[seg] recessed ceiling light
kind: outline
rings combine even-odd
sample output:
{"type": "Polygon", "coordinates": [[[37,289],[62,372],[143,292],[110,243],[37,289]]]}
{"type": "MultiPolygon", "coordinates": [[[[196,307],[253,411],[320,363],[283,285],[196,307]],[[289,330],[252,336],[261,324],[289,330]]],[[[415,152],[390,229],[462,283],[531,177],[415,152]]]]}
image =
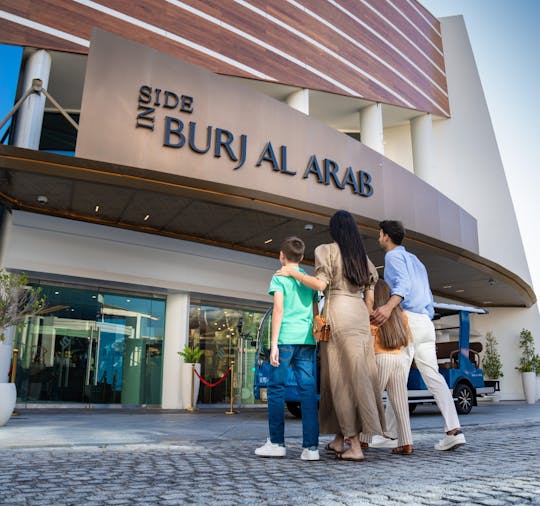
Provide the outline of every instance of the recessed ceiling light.
{"type": "Polygon", "coordinates": [[[98,205],[95,206],[95,211],[96,213],[99,212],[100,206],[98,205]]]}
{"type": "Polygon", "coordinates": [[[490,301],[482,301],[484,302],[482,303],[488,305],[486,304],[491,304],[494,302],[490,301]]]}
{"type": "Polygon", "coordinates": [[[452,288],[452,285],[443,285],[443,288],[446,289],[452,288]]]}
{"type": "Polygon", "coordinates": [[[96,295],[92,295],[92,298],[95,299],[98,297],[96,295]]]}
{"type": "Polygon", "coordinates": [[[274,240],[272,239],[268,239],[264,241],[265,244],[269,244],[274,240]]]}
{"type": "Polygon", "coordinates": [[[58,291],[55,291],[54,294],[57,295],[61,292],[58,291]]]}
{"type": "Polygon", "coordinates": [[[456,293],[461,293],[465,291],[464,289],[460,289],[456,290],[456,293]]]}
{"type": "Polygon", "coordinates": [[[131,302],[131,299],[126,299],[126,302],[129,302],[127,303],[131,302]]]}
{"type": "Polygon", "coordinates": [[[148,214],[144,217],[144,221],[147,221],[150,217],[150,215],[148,214]]]}

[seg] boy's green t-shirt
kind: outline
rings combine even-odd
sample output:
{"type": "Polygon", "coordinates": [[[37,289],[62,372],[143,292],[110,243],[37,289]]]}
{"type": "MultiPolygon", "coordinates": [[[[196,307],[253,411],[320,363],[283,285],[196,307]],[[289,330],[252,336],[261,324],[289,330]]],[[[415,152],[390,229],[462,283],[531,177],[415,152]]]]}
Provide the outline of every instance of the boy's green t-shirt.
{"type": "MultiPolygon", "coordinates": [[[[275,292],[282,292],[284,297],[283,306],[283,316],[278,341],[279,345],[289,344],[306,345],[315,345],[315,340],[312,333],[313,319],[313,302],[317,300],[317,292],[291,277],[281,276],[273,276],[269,288],[268,293],[273,296],[275,292]]],[[[305,273],[304,269],[298,268],[300,272],[305,273]]]]}

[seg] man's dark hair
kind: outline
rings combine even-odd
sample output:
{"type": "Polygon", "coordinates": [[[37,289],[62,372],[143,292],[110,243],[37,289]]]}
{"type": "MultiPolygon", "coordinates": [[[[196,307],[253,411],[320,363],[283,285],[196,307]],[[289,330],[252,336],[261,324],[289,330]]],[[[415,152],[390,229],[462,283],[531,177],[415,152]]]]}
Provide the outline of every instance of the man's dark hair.
{"type": "Polygon", "coordinates": [[[390,220],[384,220],[379,223],[379,228],[384,232],[382,233],[387,234],[395,245],[401,245],[403,241],[405,235],[405,231],[403,225],[400,221],[390,220]]]}
{"type": "Polygon", "coordinates": [[[280,246],[280,251],[282,251],[288,261],[292,262],[297,263],[301,261],[304,255],[305,249],[305,245],[302,239],[295,236],[290,236],[283,240],[280,246]]]}

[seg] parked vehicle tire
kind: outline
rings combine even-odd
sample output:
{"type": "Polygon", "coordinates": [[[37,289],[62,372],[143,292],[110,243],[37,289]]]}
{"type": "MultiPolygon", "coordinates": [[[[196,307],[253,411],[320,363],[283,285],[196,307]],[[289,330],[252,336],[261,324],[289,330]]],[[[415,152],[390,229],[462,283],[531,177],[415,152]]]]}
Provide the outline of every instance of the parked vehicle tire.
{"type": "Polygon", "coordinates": [[[466,384],[462,383],[457,385],[454,391],[454,396],[456,399],[455,403],[456,409],[458,414],[468,414],[472,409],[474,402],[474,394],[470,386],[466,384]]]}
{"type": "Polygon", "coordinates": [[[301,418],[302,417],[301,408],[301,404],[298,402],[287,402],[286,405],[288,410],[293,416],[297,418],[301,418]]]}
{"type": "Polygon", "coordinates": [[[415,410],[418,405],[417,403],[410,403],[408,404],[409,414],[412,414],[415,410]]]}

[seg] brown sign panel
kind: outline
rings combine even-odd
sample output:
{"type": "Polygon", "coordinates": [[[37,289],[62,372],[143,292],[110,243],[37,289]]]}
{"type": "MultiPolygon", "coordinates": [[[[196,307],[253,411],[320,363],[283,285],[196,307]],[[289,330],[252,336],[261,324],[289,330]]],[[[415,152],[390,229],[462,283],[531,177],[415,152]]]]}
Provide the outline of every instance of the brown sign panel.
{"type": "Polygon", "coordinates": [[[475,252],[478,248],[476,221],[451,201],[406,170],[355,140],[305,115],[274,99],[246,88],[237,82],[141,45],[97,29],[92,39],[87,67],[76,152],[78,157],[158,171],[196,181],[200,187],[218,188],[225,192],[327,214],[336,209],[348,209],[364,224],[373,224],[384,218],[402,219],[407,228],[421,235],[475,252]]]}

